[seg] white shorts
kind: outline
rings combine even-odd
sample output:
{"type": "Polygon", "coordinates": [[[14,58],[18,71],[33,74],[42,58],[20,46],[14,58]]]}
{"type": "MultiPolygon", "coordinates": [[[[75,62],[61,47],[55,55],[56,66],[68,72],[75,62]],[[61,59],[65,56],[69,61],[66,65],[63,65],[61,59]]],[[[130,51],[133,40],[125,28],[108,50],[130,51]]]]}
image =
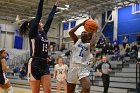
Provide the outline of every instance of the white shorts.
{"type": "Polygon", "coordinates": [[[68,70],[67,78],[67,82],[70,83],[74,83],[75,85],[78,81],[79,80],[85,77],[89,76],[90,72],[90,70],[89,66],[80,64],[70,64],[70,66],[68,70]]]}

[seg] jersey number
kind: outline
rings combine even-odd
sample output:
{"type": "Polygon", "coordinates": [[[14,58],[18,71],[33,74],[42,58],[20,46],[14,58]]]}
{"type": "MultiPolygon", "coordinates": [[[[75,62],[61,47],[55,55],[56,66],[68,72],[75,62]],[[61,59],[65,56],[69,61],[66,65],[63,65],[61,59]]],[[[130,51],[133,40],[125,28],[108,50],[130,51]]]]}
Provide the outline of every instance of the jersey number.
{"type": "Polygon", "coordinates": [[[62,74],[62,71],[59,71],[59,74],[62,74]]]}
{"type": "Polygon", "coordinates": [[[47,52],[48,51],[47,48],[48,50],[47,44],[43,44],[43,49],[42,50],[43,52],[47,52]]]}
{"type": "Polygon", "coordinates": [[[83,56],[84,52],[83,54],[84,50],[82,48],[79,55],[80,57],[84,57],[83,56]]]}

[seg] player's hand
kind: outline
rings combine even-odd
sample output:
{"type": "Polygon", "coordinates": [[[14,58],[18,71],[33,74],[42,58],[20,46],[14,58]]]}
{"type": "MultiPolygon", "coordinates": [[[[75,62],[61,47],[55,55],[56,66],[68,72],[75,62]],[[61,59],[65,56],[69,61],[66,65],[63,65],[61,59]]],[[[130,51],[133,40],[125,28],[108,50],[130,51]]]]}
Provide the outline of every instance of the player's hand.
{"type": "Polygon", "coordinates": [[[9,66],[6,67],[8,71],[9,67],[9,66]]]}
{"type": "Polygon", "coordinates": [[[58,6],[60,0],[56,0],[55,5],[58,6]]]}
{"type": "Polygon", "coordinates": [[[89,19],[86,19],[86,20],[82,22],[83,27],[85,23],[85,22],[89,19]]]}
{"type": "Polygon", "coordinates": [[[112,72],[112,69],[108,69],[109,72],[112,72]]]}

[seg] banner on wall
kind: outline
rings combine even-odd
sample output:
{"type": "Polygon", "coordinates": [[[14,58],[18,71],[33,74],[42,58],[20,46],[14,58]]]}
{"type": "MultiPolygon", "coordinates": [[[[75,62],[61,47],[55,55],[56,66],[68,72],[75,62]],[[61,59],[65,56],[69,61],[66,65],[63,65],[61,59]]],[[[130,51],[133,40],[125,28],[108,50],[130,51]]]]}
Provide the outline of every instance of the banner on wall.
{"type": "Polygon", "coordinates": [[[65,22],[64,24],[63,22],[63,30],[68,30],[69,28],[69,22],[65,22]]]}
{"type": "Polygon", "coordinates": [[[19,35],[19,31],[20,30],[16,29],[15,34],[14,44],[14,48],[21,49],[22,49],[23,43],[23,37],[19,35]]]}
{"type": "Polygon", "coordinates": [[[71,28],[75,27],[76,25],[76,21],[69,22],[71,23],[71,28]]]}

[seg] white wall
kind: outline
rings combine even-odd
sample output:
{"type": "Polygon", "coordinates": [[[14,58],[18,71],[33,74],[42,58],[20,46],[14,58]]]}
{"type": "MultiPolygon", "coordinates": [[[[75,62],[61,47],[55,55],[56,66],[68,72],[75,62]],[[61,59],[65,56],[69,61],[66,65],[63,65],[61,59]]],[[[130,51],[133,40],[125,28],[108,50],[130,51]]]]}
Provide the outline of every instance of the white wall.
{"type": "Polygon", "coordinates": [[[17,28],[18,30],[18,26],[16,25],[4,24],[0,24],[1,31],[11,32],[15,32],[16,30],[17,28]]]}
{"type": "Polygon", "coordinates": [[[101,30],[102,24],[102,14],[98,14],[97,16],[96,14],[95,21],[96,21],[98,26],[98,30],[101,30]]]}
{"type": "Polygon", "coordinates": [[[5,24],[0,24],[1,33],[0,36],[0,47],[3,48],[13,48],[14,44],[14,32],[17,31],[15,30],[19,28],[15,25],[5,24]]]}
{"type": "Polygon", "coordinates": [[[2,31],[0,37],[0,47],[3,48],[13,48],[14,44],[14,34],[15,33],[11,32],[2,31]]]}
{"type": "MultiPolygon", "coordinates": [[[[62,28],[63,32],[62,30],[63,34],[63,37],[70,37],[69,34],[68,34],[71,29],[70,26],[71,24],[69,22],[69,29],[67,30],[63,30],[62,28]]],[[[82,26],[74,33],[77,35],[81,35],[81,32],[85,30],[83,26],[82,26]]],[[[83,18],[76,20],[76,25],[80,24],[81,23],[87,19],[89,18],[87,17],[88,18],[83,18]]],[[[63,23],[62,22],[62,24],[63,24],[63,23]]]]}

